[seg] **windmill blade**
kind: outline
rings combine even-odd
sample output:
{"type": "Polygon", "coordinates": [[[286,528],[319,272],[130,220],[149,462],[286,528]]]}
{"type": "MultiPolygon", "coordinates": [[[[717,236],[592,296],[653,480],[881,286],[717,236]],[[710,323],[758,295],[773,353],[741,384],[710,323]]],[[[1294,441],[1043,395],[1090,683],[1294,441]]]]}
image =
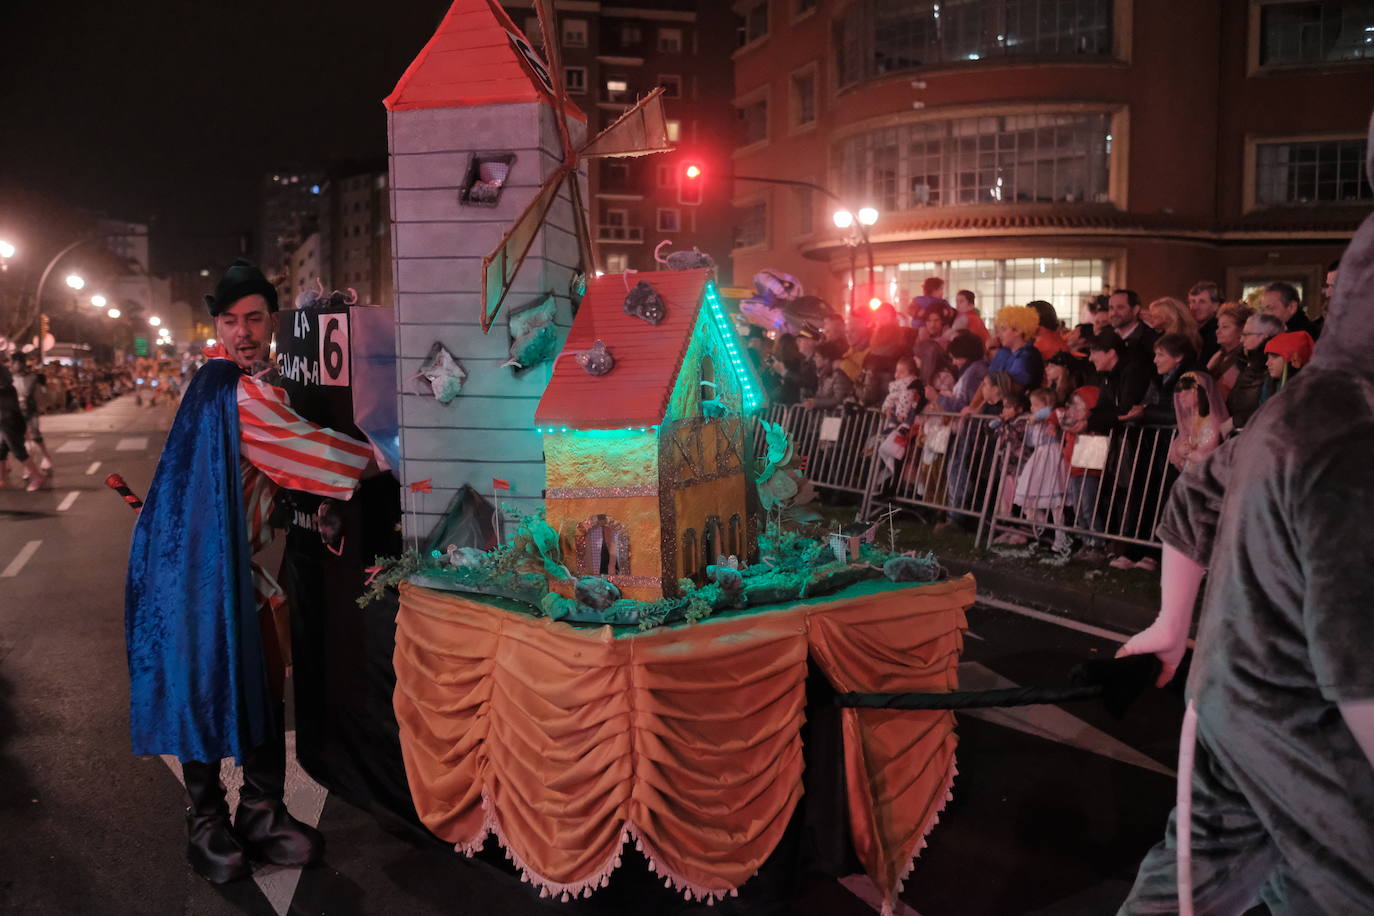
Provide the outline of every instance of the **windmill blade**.
{"type": "MultiPolygon", "coordinates": [[[[574,161],[568,161],[561,164],[548,178],[535,196],[505,234],[494,251],[483,259],[483,294],[480,321],[484,333],[488,332],[508,294],[511,286],[564,182],[570,175],[576,183],[574,161]]],[[[575,222],[583,218],[580,213],[574,213],[575,222]]]]}
{"type": "Polygon", "coordinates": [[[634,157],[671,150],[661,98],[665,89],[660,85],[629,108],[615,121],[582,147],[578,154],[582,158],[620,157],[634,157]]]}
{"type": "Polygon", "coordinates": [[[580,268],[584,275],[590,275],[596,266],[595,252],[587,221],[588,212],[583,202],[581,187],[578,174],[575,170],[570,175],[569,181],[575,231],[581,263],[580,268]]]}
{"type": "Polygon", "coordinates": [[[551,0],[535,0],[535,7],[543,37],[545,58],[548,62],[549,76],[553,85],[554,117],[559,134],[565,161],[574,161],[574,148],[564,112],[572,104],[566,92],[559,40],[558,25],[551,0]]]}

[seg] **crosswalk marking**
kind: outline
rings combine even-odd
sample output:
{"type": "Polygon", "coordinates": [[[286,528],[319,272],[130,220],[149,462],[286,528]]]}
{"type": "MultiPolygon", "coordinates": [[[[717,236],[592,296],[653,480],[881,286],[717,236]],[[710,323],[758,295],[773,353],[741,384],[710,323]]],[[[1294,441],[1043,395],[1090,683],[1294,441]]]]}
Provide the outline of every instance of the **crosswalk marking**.
{"type": "Polygon", "coordinates": [[[116,446],[116,451],[123,451],[146,450],[148,443],[148,437],[127,437],[119,440],[116,446]]]}
{"type": "Polygon", "coordinates": [[[62,512],[67,511],[80,495],[80,491],[70,491],[67,495],[57,507],[57,512],[62,512]]]}
{"type": "Polygon", "coordinates": [[[88,476],[96,473],[101,466],[101,461],[94,461],[88,468],[85,473],[88,476]]]}
{"type": "Polygon", "coordinates": [[[86,439],[74,439],[66,441],[55,450],[59,453],[72,453],[88,451],[94,441],[88,438],[86,439]]]}
{"type": "Polygon", "coordinates": [[[37,551],[42,542],[42,539],[28,541],[15,558],[0,574],[0,578],[11,578],[16,577],[30,559],[37,551]]]}

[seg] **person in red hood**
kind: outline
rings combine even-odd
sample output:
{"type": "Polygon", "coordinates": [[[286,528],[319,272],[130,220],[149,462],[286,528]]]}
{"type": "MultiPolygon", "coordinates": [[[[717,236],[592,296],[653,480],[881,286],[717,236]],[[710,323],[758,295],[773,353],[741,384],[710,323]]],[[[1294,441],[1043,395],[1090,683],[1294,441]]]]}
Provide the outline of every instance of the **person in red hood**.
{"type": "Polygon", "coordinates": [[[1266,364],[1270,377],[1276,380],[1280,389],[1287,384],[1288,380],[1311,360],[1314,348],[1313,338],[1305,331],[1290,331],[1275,336],[1265,344],[1266,364]]]}

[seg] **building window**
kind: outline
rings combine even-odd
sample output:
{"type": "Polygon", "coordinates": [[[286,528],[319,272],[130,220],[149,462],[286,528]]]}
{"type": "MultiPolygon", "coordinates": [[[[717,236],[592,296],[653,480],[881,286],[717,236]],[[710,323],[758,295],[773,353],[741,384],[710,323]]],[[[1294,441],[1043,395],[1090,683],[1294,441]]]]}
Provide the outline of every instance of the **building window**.
{"type": "Polygon", "coordinates": [[[638,46],[642,41],[642,34],[641,29],[638,25],[624,24],[619,28],[620,41],[623,46],[629,47],[638,46]]]}
{"type": "Polygon", "coordinates": [[[657,42],[657,50],[661,53],[681,54],[683,34],[681,28],[659,28],[657,42]]]}
{"type": "Polygon", "coordinates": [[[564,67],[564,74],[565,87],[570,94],[585,94],[587,86],[587,80],[588,72],[586,67],[564,67]]]}
{"type": "Polygon", "coordinates": [[[1109,197],[1109,155],[1111,116],[1107,114],[1037,114],[995,116],[916,122],[851,136],[837,144],[835,162],[846,199],[871,200],[885,212],[929,207],[1008,203],[1108,201],[1109,197]]]}
{"type": "Polygon", "coordinates": [[[835,69],[838,85],[845,86],[892,72],[933,65],[995,57],[1101,57],[1111,55],[1112,0],[942,0],[857,0],[834,22],[835,69]]]}
{"type": "Polygon", "coordinates": [[[767,240],[767,203],[760,200],[742,207],[739,214],[739,220],[736,230],[735,248],[740,248],[765,245],[767,240]]]}
{"type": "Polygon", "coordinates": [[[1359,203],[1374,199],[1369,177],[1365,170],[1367,139],[1346,139],[1303,142],[1260,143],[1256,147],[1256,177],[1255,200],[1259,206],[1272,206],[1359,203]]]}
{"type": "Polygon", "coordinates": [[[606,192],[619,193],[631,192],[631,176],[630,165],[623,161],[602,161],[602,175],[601,190],[606,192]]]}
{"type": "Polygon", "coordinates": [[[1304,2],[1265,3],[1259,6],[1258,61],[1260,67],[1339,62],[1374,58],[1374,4],[1357,0],[1308,0],[1304,2]]]}
{"type": "Polygon", "coordinates": [[[609,253],[605,256],[606,272],[615,274],[624,273],[628,268],[628,254],[621,252],[609,253]]]}
{"type": "Polygon", "coordinates": [[[739,146],[746,146],[768,140],[767,125],[767,98],[760,98],[742,106],[738,110],[740,133],[739,146]]]}
{"type": "Polygon", "coordinates": [[[743,14],[737,17],[737,46],[743,46],[762,39],[768,34],[768,0],[762,0],[743,14]]]}
{"type": "Polygon", "coordinates": [[[790,123],[793,128],[808,126],[816,121],[816,70],[813,66],[805,71],[793,74],[790,83],[790,123]]]}
{"type": "Polygon", "coordinates": [[[975,292],[978,310],[990,327],[994,314],[1002,307],[1041,299],[1052,303],[1061,319],[1070,323],[1077,323],[1081,303],[1089,297],[1103,292],[1107,284],[1107,260],[1085,258],[1030,257],[998,260],[989,259],[930,262],[907,262],[887,265],[880,275],[886,287],[883,292],[889,301],[905,303],[921,293],[921,281],[930,276],[942,276],[946,282],[946,290],[968,289],[975,292]]]}
{"type": "Polygon", "coordinates": [[[658,78],[658,85],[664,88],[663,98],[667,99],[677,99],[682,97],[682,80],[681,76],[675,75],[660,75],[658,78]]]}
{"type": "Polygon", "coordinates": [[[659,208],[657,211],[657,231],[662,232],[679,232],[681,227],[680,211],[675,208],[659,208]]]}
{"type": "Polygon", "coordinates": [[[588,28],[586,20],[574,19],[565,19],[562,24],[562,42],[565,47],[574,48],[586,48],[588,43],[588,28]]]}
{"type": "Polygon", "coordinates": [[[792,0],[792,17],[794,21],[801,18],[815,10],[817,4],[817,0],[792,0]]]}
{"type": "Polygon", "coordinates": [[[797,233],[801,235],[807,235],[814,232],[814,202],[812,190],[807,188],[797,188],[792,191],[796,208],[796,220],[795,224],[797,233]]]}
{"type": "Polygon", "coordinates": [[[622,77],[609,78],[605,81],[606,97],[606,101],[614,103],[621,103],[625,101],[625,97],[628,91],[628,81],[622,77]]]}
{"type": "Polygon", "coordinates": [[[665,129],[668,141],[676,143],[681,140],[681,120],[667,120],[665,123],[665,129]]]}
{"type": "Polygon", "coordinates": [[[673,165],[663,165],[661,164],[657,166],[656,175],[656,186],[661,189],[670,189],[676,187],[678,183],[678,178],[679,166],[673,165]]]}

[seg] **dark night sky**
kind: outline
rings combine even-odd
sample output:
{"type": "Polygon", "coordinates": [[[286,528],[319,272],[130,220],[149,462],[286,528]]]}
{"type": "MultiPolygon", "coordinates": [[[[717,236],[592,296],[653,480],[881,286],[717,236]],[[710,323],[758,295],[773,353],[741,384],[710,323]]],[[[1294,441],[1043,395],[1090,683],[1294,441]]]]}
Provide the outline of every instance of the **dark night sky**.
{"type": "Polygon", "coordinates": [[[448,0],[334,0],[330,3],[268,0],[201,3],[184,0],[10,0],[0,3],[0,178],[71,204],[133,220],[154,220],[154,269],[178,268],[208,238],[251,229],[255,182],[269,169],[386,154],[384,98],[450,6],[448,0]]]}

